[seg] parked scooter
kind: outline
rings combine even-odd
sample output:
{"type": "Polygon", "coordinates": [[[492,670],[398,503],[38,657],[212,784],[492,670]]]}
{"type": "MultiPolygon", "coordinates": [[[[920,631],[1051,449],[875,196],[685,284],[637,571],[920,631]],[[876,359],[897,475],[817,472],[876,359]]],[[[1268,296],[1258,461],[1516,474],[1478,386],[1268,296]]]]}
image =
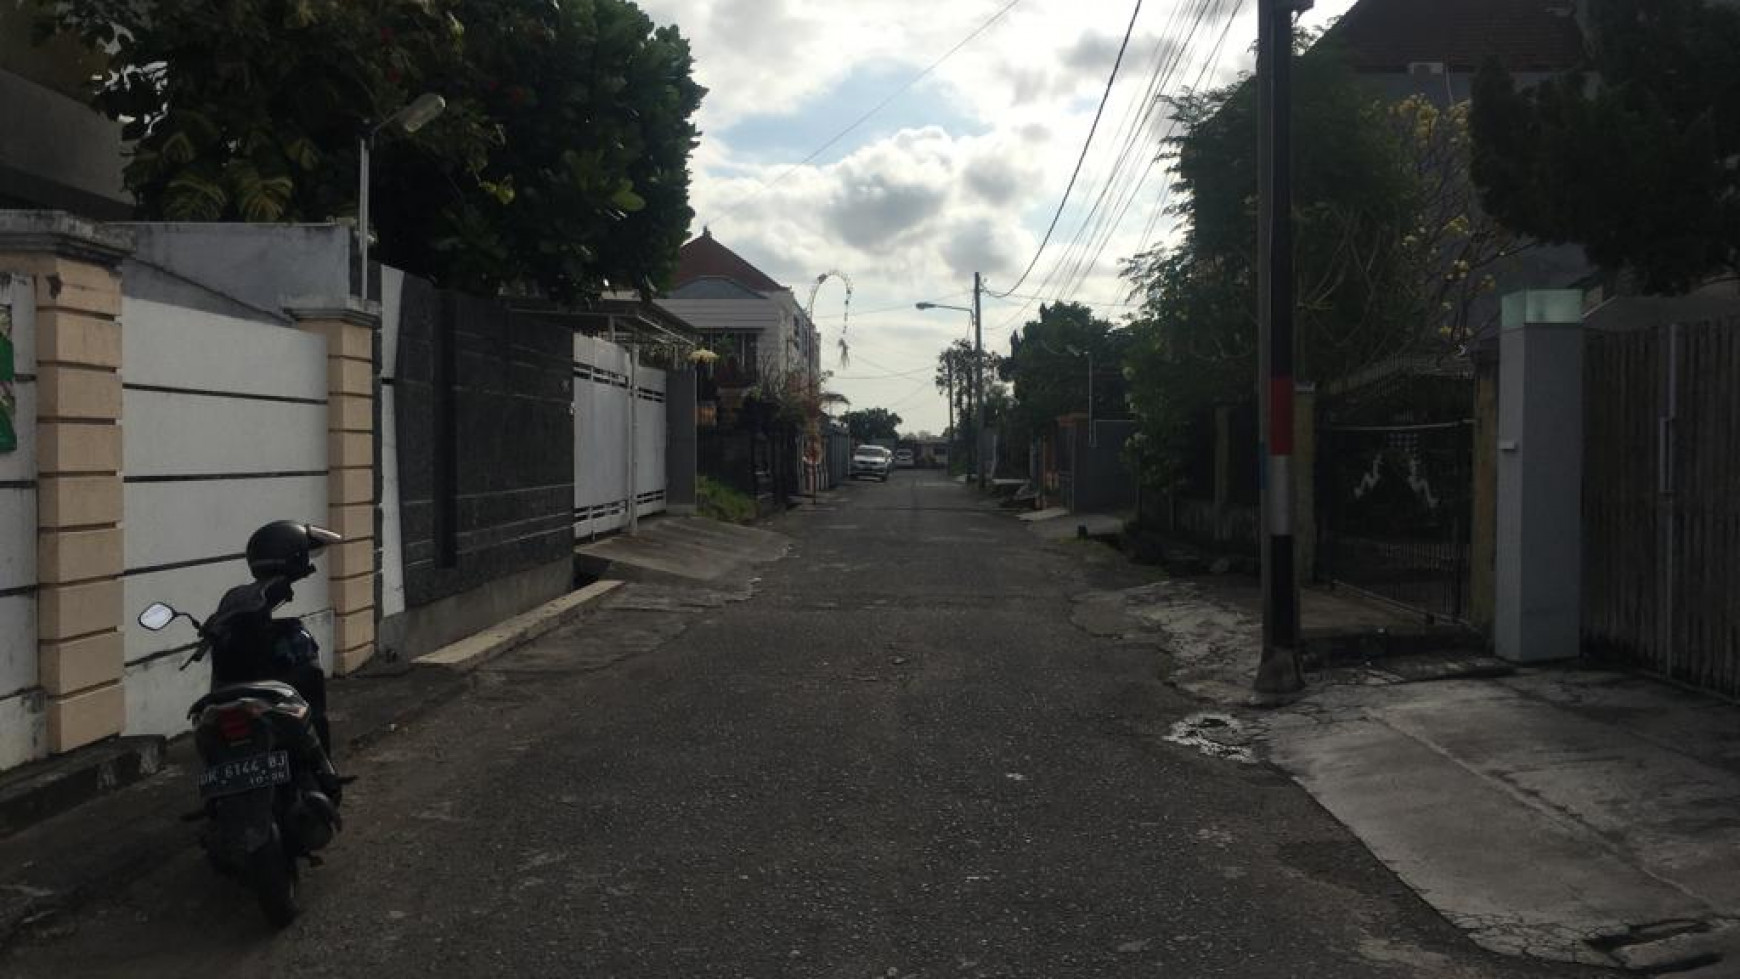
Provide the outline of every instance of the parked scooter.
{"type": "Polygon", "coordinates": [[[314,641],[297,618],[274,619],[271,614],[293,598],[291,584],[314,572],[312,558],[341,537],[321,528],[282,520],[261,528],[250,539],[246,556],[255,581],[230,589],[204,623],[163,603],[153,603],[138,617],[142,627],[159,632],[177,618],[186,618],[196,630],[199,642],[181,670],[211,655],[213,688],[188,710],[203,769],[198,781],[203,807],[184,818],[207,822],[200,841],[215,869],[251,887],[270,923],[282,928],[298,914],[299,860],[318,867],[318,854],[343,826],[338,807],[344,783],[331,764],[323,678],[314,641]]]}

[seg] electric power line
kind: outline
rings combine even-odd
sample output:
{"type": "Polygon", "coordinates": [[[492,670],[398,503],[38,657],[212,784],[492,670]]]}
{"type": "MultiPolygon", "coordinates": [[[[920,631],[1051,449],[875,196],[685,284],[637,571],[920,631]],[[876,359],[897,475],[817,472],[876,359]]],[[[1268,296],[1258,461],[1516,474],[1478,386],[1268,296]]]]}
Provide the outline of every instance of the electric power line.
{"type": "MultiPolygon", "coordinates": [[[[1115,234],[1123,216],[1121,210],[1116,220],[1111,215],[1132,189],[1138,192],[1150,171],[1154,154],[1148,154],[1149,166],[1136,170],[1133,164],[1136,147],[1133,141],[1119,161],[1119,170],[1107,184],[1101,197],[1095,204],[1093,219],[1075,260],[1065,272],[1058,284],[1058,297],[1073,296],[1096,268],[1106,246],[1115,234]]],[[[1206,19],[1212,19],[1213,14],[1225,11],[1228,0],[1211,0],[1199,7],[1190,28],[1186,44],[1181,46],[1167,71],[1165,84],[1170,85],[1176,76],[1187,67],[1197,33],[1206,19]]],[[[1160,103],[1160,98],[1151,98],[1145,108],[1143,124],[1145,130],[1160,103]]]]}
{"type": "Polygon", "coordinates": [[[1064,211],[1091,146],[1106,104],[1109,99],[1142,6],[1142,0],[1136,0],[1132,13],[1086,139],[1066,188],[1044,236],[1029,264],[1015,284],[1003,293],[987,290],[992,295],[1008,295],[1024,283],[1043,253],[1064,211]]]}
{"type": "MultiPolygon", "coordinates": [[[[1135,199],[1140,195],[1141,190],[1158,159],[1157,155],[1150,158],[1139,179],[1124,200],[1118,214],[1101,238],[1093,258],[1082,271],[1070,291],[1072,295],[1086,284],[1087,277],[1096,266],[1135,199]]],[[[1221,34],[1198,73],[1193,88],[1199,90],[1209,73],[1218,63],[1243,0],[1228,0],[1221,9],[1225,18],[1221,34]]],[[[1168,181],[1156,203],[1156,210],[1142,239],[1144,248],[1156,218],[1164,212],[1171,188],[1168,181]]],[[[1172,118],[1162,138],[1163,144],[1176,129],[1176,118],[1172,118]]]]}
{"type": "MultiPolygon", "coordinates": [[[[1172,78],[1196,43],[1196,35],[1208,10],[1218,0],[1197,0],[1191,28],[1184,42],[1176,48],[1175,56],[1166,63],[1164,79],[1158,88],[1163,89],[1169,86],[1172,78]]],[[[1004,332],[1012,328],[1025,314],[1035,301],[1042,301],[1051,283],[1061,269],[1070,250],[1066,250],[1065,256],[1059,258],[1034,296],[1017,311],[996,327],[990,328],[990,332],[1004,332]]],[[[1086,221],[1078,232],[1078,236],[1087,230],[1086,221]]],[[[1152,113],[1152,102],[1146,107],[1146,112],[1152,113]]],[[[1072,241],[1071,251],[1076,242],[1072,241]]]]}
{"type": "MultiPolygon", "coordinates": [[[[1072,271],[1065,276],[1066,282],[1078,266],[1083,252],[1084,234],[1097,235],[1099,224],[1105,219],[1100,210],[1110,189],[1120,182],[1129,156],[1135,149],[1151,116],[1158,94],[1170,80],[1179,60],[1192,42],[1190,38],[1173,48],[1170,58],[1164,55],[1165,44],[1182,21],[1193,19],[1186,15],[1187,7],[1181,4],[1174,8],[1156,43],[1147,85],[1142,96],[1131,101],[1120,136],[1112,145],[1119,147],[1092,208],[1082,221],[1058,260],[1035,292],[1045,294],[1061,268],[1067,265],[1072,271]]],[[[1198,0],[1198,12],[1194,20],[1199,22],[1202,12],[1212,0],[1198,0]]]]}

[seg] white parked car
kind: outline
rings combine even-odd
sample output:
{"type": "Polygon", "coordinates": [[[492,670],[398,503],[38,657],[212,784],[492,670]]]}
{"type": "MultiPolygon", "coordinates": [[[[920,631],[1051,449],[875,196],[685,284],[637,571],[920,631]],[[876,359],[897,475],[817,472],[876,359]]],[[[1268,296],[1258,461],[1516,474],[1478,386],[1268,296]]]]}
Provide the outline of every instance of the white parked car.
{"type": "Polygon", "coordinates": [[[893,463],[893,454],[889,449],[874,445],[861,445],[855,451],[852,458],[849,472],[850,478],[873,478],[885,482],[889,477],[893,463]]]}
{"type": "Polygon", "coordinates": [[[915,458],[911,449],[906,448],[902,448],[895,451],[893,458],[893,463],[896,468],[912,468],[915,464],[915,458]]]}

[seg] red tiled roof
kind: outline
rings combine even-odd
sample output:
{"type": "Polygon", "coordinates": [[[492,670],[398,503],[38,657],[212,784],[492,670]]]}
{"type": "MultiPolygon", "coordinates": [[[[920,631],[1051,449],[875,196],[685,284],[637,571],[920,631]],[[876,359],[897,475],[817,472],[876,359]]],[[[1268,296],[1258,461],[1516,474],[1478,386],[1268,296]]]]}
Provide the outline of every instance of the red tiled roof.
{"type": "Polygon", "coordinates": [[[1405,71],[1411,62],[1440,62],[1452,70],[1475,71],[1491,57],[1512,72],[1554,72],[1572,69],[1584,61],[1583,34],[1573,14],[1574,0],[1359,0],[1330,31],[1328,38],[1343,48],[1352,67],[1364,71],[1405,71]]]}
{"type": "Polygon", "coordinates": [[[698,279],[712,277],[729,279],[758,292],[780,291],[786,288],[772,279],[740,256],[714,239],[707,229],[701,236],[686,243],[680,249],[679,260],[672,286],[679,287],[698,279]]]}

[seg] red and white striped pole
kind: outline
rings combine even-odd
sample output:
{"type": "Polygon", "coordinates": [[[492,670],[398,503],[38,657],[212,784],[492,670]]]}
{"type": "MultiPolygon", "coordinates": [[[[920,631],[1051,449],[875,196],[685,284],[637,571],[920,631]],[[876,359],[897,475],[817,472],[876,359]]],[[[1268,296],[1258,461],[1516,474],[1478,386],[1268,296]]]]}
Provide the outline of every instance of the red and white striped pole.
{"type": "Polygon", "coordinates": [[[1259,254],[1260,435],[1262,450],[1264,642],[1254,687],[1260,696],[1285,695],[1304,687],[1299,658],[1299,592],[1295,563],[1292,456],[1294,439],[1294,284],[1291,206],[1291,71],[1294,14],[1312,7],[1312,0],[1259,0],[1259,38],[1258,42],[1260,229],[1259,254]]]}

